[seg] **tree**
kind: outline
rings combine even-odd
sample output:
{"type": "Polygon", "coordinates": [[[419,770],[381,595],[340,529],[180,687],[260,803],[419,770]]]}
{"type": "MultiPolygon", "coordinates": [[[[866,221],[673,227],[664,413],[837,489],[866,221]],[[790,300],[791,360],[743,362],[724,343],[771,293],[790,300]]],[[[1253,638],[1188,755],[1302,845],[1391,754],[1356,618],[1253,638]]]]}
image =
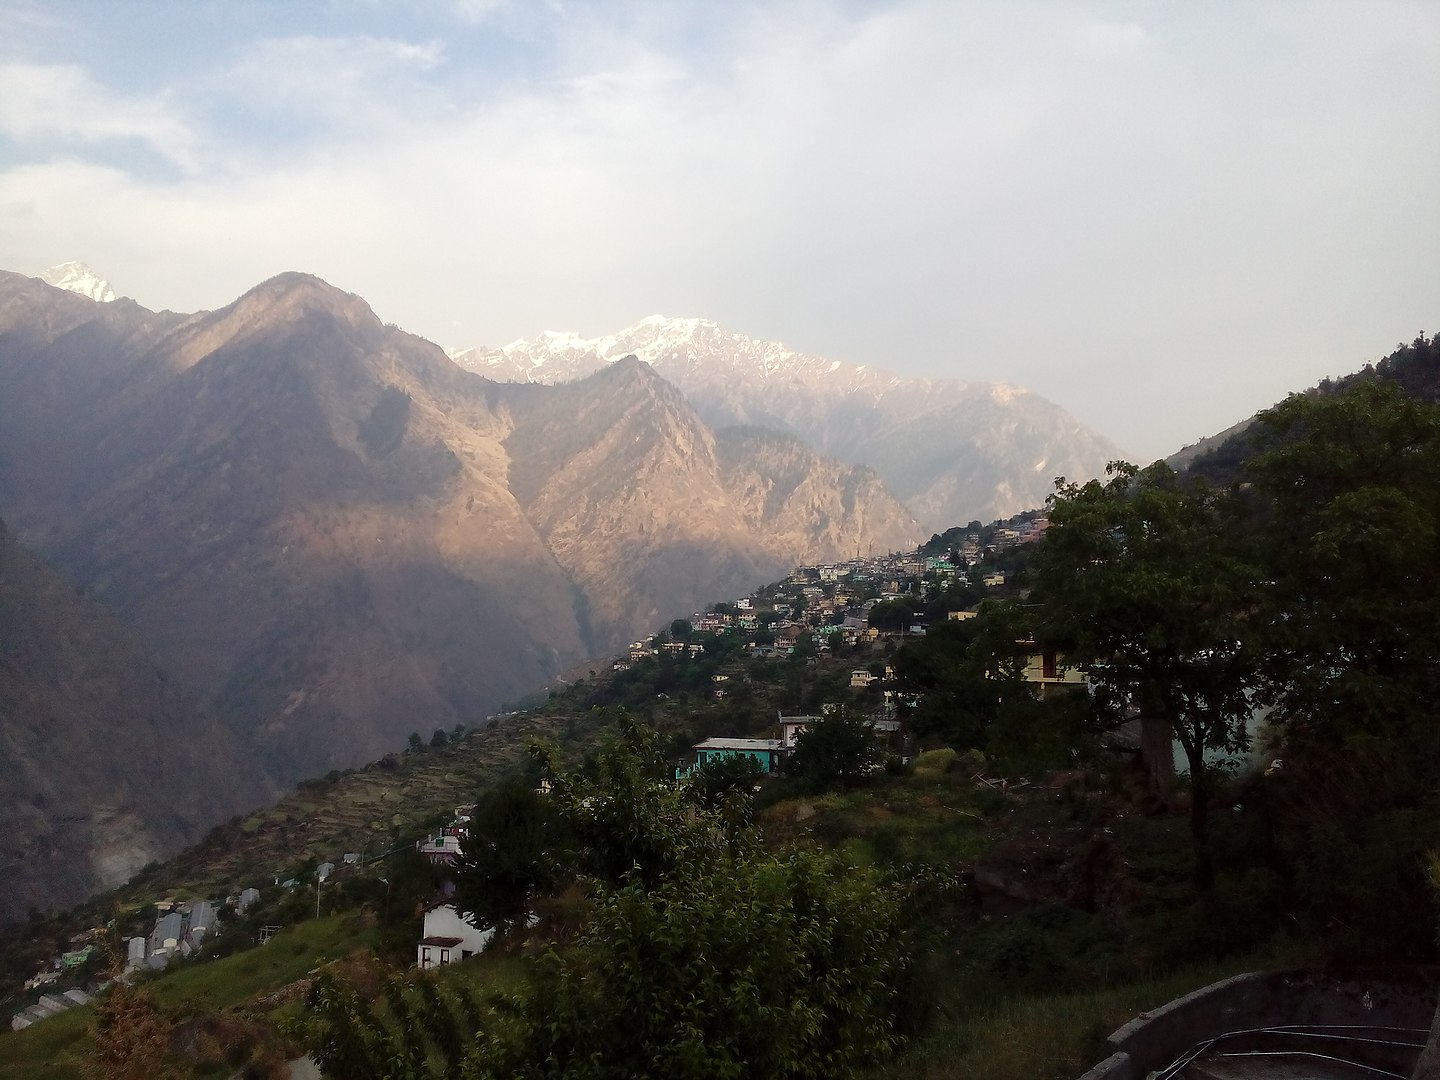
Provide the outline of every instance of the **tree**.
{"type": "Polygon", "coordinates": [[[1016,604],[987,600],[976,619],[940,622],[924,636],[907,642],[896,655],[895,664],[898,688],[920,698],[911,722],[916,734],[926,739],[942,741],[963,749],[988,749],[992,735],[1000,724],[1016,723],[1019,715],[1035,706],[1034,689],[1023,679],[1026,651],[1021,641],[1030,635],[1027,616],[1016,604]]]}
{"type": "Polygon", "coordinates": [[[453,982],[442,990],[433,976],[421,972],[408,986],[392,976],[383,980],[381,997],[369,1001],[331,970],[324,970],[315,979],[306,997],[307,1014],[292,1027],[327,1075],[354,1080],[435,1080],[455,1076],[482,1019],[482,1009],[473,992],[453,982]]]}
{"type": "Polygon", "coordinates": [[[788,767],[789,773],[810,789],[819,791],[855,783],[873,774],[885,760],[885,750],[871,720],[842,707],[831,711],[809,723],[798,739],[788,767]]]}
{"type": "Polygon", "coordinates": [[[742,815],[748,820],[754,786],[764,777],[761,766],[754,758],[746,755],[737,755],[717,760],[707,760],[692,770],[686,782],[687,794],[701,808],[708,811],[719,811],[738,799],[742,815]]]}
{"type": "Polygon", "coordinates": [[[1389,383],[1363,382],[1345,393],[1328,397],[1295,396],[1261,416],[1261,454],[1251,466],[1260,490],[1274,501],[1274,513],[1264,550],[1269,551],[1271,648],[1280,692],[1276,710],[1290,744],[1299,751],[1365,740],[1422,735],[1435,727],[1429,720],[1434,684],[1440,670],[1440,446],[1440,407],[1416,401],[1389,383]]]}
{"type": "Polygon", "coordinates": [[[481,1037],[465,1069],[467,1078],[499,1078],[663,1076],[692,1080],[734,1078],[852,1077],[890,1053],[899,1041],[895,1031],[897,991],[907,963],[895,940],[901,907],[898,893],[864,868],[843,866],[817,853],[800,853],[781,859],[768,855],[752,840],[732,850],[690,850],[657,880],[601,888],[593,920],[574,950],[549,956],[510,1022],[481,1037]]]}
{"type": "Polygon", "coordinates": [[[521,924],[532,910],[535,897],[552,889],[559,879],[563,836],[551,804],[520,776],[512,774],[478,801],[470,823],[469,833],[455,866],[455,906],[461,914],[468,915],[479,929],[515,927],[521,924]]]}
{"type": "Polygon", "coordinates": [[[1416,958],[1433,953],[1424,871],[1424,852],[1440,846],[1440,727],[1434,720],[1433,693],[1440,670],[1440,407],[1413,399],[1384,381],[1363,381],[1340,394],[1296,396],[1262,416],[1251,474],[1271,510],[1262,548],[1267,553],[1266,642],[1276,706],[1269,720],[1280,734],[1284,767],[1272,780],[1280,812],[1278,841],[1297,886],[1297,913],[1326,929],[1328,947],[1338,954],[1416,958]]]}
{"type": "Polygon", "coordinates": [[[915,601],[905,599],[879,601],[871,607],[867,620],[868,626],[883,630],[898,631],[903,630],[915,616],[915,601]]]}
{"type": "Polygon", "coordinates": [[[441,749],[448,745],[449,741],[449,735],[445,730],[437,728],[434,732],[429,745],[433,748],[441,749]]]}
{"type": "Polygon", "coordinates": [[[1138,708],[1152,795],[1168,806],[1172,800],[1172,738],[1181,742],[1190,771],[1195,885],[1205,891],[1214,877],[1208,841],[1208,806],[1212,780],[1204,758],[1208,750],[1237,750],[1248,744],[1246,725],[1256,706],[1257,662],[1246,619],[1256,608],[1261,578],[1233,541],[1238,510],[1234,501],[1200,486],[1185,486],[1162,461],[1143,470],[1119,461],[1108,468],[1108,483],[1060,484],[1048,502],[1050,526],[1038,548],[1038,595],[1045,603],[1042,639],[1084,670],[1100,692],[1099,702],[1138,708]]]}
{"type": "MultiPolygon", "coordinates": [[[[384,876],[387,882],[385,906],[386,922],[402,922],[414,918],[418,907],[434,894],[440,883],[438,868],[412,845],[406,844],[395,849],[386,859],[384,876]]],[[[297,914],[303,916],[306,907],[313,911],[313,904],[300,906],[297,914]]]]}
{"type": "Polygon", "coordinates": [[[623,712],[618,718],[619,732],[609,738],[583,769],[561,770],[555,748],[541,745],[532,748],[550,785],[554,810],[574,847],[571,862],[576,873],[613,886],[633,879],[653,883],[672,870],[679,859],[692,857],[708,845],[724,843],[725,837],[711,830],[712,823],[695,813],[695,805],[674,786],[673,766],[658,732],[623,712]]]}
{"type": "Polygon", "coordinates": [[[422,738],[418,732],[412,732],[407,743],[407,752],[416,753],[424,751],[424,743],[422,738]]]}

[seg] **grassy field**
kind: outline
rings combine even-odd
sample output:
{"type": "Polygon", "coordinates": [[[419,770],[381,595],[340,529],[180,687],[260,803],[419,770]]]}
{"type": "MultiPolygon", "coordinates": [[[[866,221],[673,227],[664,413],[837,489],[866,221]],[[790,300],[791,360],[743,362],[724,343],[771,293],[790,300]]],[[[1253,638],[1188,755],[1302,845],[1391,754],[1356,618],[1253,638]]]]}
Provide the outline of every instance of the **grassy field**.
{"type": "MultiPolygon", "coordinates": [[[[354,915],[339,915],[305,922],[280,932],[266,944],[221,959],[192,964],[180,963],[173,970],[146,982],[163,1008],[180,1013],[220,1012],[240,1007],[303,978],[325,964],[377,944],[377,931],[364,927],[354,915]]],[[[75,1080],[81,1076],[81,1062],[90,1045],[88,1030],[94,1019],[94,1006],[79,1007],[20,1031],[0,1036],[0,1075],[17,1080],[75,1080]]]]}
{"type": "Polygon", "coordinates": [[[946,1020],[898,1056],[882,1076],[920,1080],[969,1080],[978,1076],[993,1080],[1072,1080],[1111,1053],[1104,1043],[1106,1036],[1137,1015],[1197,989],[1265,963],[1259,958],[1245,956],[1178,971],[1162,977],[1081,993],[1022,997],[979,1008],[946,1020]]]}

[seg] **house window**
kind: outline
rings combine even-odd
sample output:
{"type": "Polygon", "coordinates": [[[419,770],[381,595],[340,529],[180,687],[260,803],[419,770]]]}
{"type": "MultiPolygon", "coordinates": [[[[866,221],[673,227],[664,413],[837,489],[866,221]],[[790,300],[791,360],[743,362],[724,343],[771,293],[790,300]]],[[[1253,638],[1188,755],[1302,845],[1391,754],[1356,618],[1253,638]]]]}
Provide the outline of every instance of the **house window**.
{"type": "Polygon", "coordinates": [[[1042,657],[1043,678],[1048,679],[1053,679],[1058,678],[1056,653],[1051,652],[1045,652],[1042,657]]]}
{"type": "Polygon", "coordinates": [[[427,968],[431,966],[430,948],[422,946],[421,963],[422,968],[427,968]]]}

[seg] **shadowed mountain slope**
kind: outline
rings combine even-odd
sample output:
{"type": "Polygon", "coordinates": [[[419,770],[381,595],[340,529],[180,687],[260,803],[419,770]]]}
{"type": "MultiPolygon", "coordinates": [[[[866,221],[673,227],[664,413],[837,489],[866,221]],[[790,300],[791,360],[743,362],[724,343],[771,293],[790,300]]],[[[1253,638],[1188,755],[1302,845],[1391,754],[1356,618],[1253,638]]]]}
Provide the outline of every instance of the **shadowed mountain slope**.
{"type": "Polygon", "coordinates": [[[7,825],[0,832],[0,923],[21,918],[31,906],[40,910],[72,906],[96,890],[120,884],[142,866],[196,842],[211,824],[275,797],[232,733],[163,674],[113,616],[94,602],[81,597],[20,545],[0,522],[0,813],[7,825]]]}
{"type": "Polygon", "coordinates": [[[383,324],[360,299],[303,274],[282,274],[223,309],[191,316],[148,312],[127,300],[103,305],[9,274],[0,275],[0,509],[66,578],[109,605],[185,689],[208,701],[282,782],[379,757],[410,734],[472,723],[582,659],[616,648],[660,620],[769,579],[797,559],[913,544],[919,529],[883,487],[810,455],[808,495],[768,514],[753,496],[767,481],[763,463],[717,455],[715,437],[677,391],[642,363],[623,363],[566,388],[501,386],[459,369],[434,345],[383,324]]]}

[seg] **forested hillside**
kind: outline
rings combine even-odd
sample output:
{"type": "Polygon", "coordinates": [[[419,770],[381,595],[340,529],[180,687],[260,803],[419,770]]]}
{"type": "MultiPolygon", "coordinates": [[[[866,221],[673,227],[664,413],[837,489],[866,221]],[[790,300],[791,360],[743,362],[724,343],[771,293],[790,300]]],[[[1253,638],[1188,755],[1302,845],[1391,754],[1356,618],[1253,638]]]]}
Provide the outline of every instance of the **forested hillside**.
{"type": "MultiPolygon", "coordinates": [[[[265,1010],[292,1053],[308,1048],[333,1076],[381,1076],[397,1060],[411,1077],[658,1075],[1075,1077],[1095,1059],[1097,1034],[1177,993],[1233,971],[1287,964],[1420,962],[1437,956],[1430,867],[1440,846],[1440,740],[1428,700],[1440,663],[1440,408],[1383,379],[1362,379],[1336,392],[1297,396],[1261,416],[1240,484],[1217,489],[1159,463],[1056,490],[1041,539],[1002,548],[967,530],[940,535],[868,601],[868,628],[797,638],[792,652],[750,643],[821,587],[783,582],[747,600],[755,631],[698,635],[683,619],[662,636],[678,642],[557,693],[572,718],[552,733],[600,735],[599,745],[538,743],[511,777],[480,792],[452,880],[454,905],[498,934],[491,948],[438,974],[387,970],[413,962],[418,919],[391,905],[402,865],[358,873],[346,889],[274,892],[270,917],[309,922],[314,912],[346,907],[357,938],[377,921],[396,929],[379,960],[335,951],[265,1010]],[[775,735],[777,715],[804,702],[810,711],[792,754],[776,773],[739,754],[702,765],[680,751],[706,735],[775,735]],[[882,722],[894,717],[913,741],[881,744],[882,722]]],[[[161,997],[150,1014],[163,1032],[180,1020],[161,997]]]]}

